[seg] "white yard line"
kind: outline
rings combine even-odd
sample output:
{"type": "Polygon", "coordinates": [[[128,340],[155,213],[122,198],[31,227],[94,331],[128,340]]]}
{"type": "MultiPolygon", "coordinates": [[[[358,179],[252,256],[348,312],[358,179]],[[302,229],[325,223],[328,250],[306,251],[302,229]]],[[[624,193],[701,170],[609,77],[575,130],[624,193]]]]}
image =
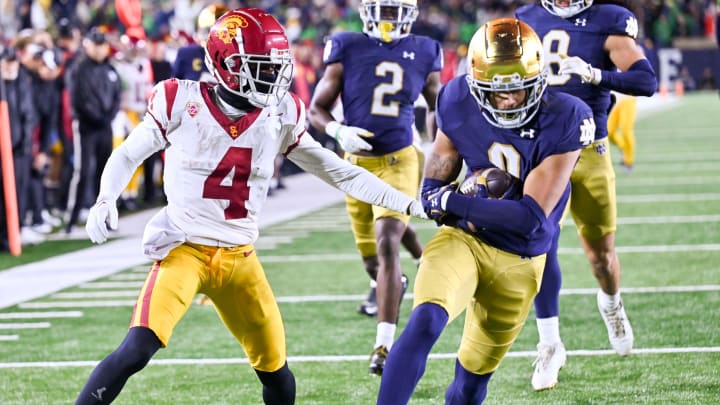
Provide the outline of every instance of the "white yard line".
{"type": "MultiPolygon", "coordinates": [[[[248,360],[244,358],[217,358],[185,359],[180,358],[176,359],[154,359],[150,361],[150,365],[161,366],[192,365],[222,365],[247,364],[248,360]]],[[[0,369],[29,368],[61,368],[84,367],[93,367],[97,365],[98,361],[83,360],[85,361],[54,361],[32,362],[0,362],[0,369]]],[[[672,354],[681,353],[720,353],[720,347],[669,347],[667,348],[633,348],[632,355],[672,354]]],[[[314,356],[288,356],[288,363],[298,363],[367,361],[367,355],[336,355],[314,356]]],[[[615,352],[611,350],[567,350],[568,356],[586,357],[591,356],[616,356],[615,352]]],[[[505,357],[524,358],[532,358],[538,355],[536,351],[519,351],[517,352],[509,352],[505,357]]],[[[449,359],[456,358],[456,353],[436,353],[428,355],[430,359],[449,359]]]]}
{"type": "Polygon", "coordinates": [[[41,329],[48,328],[52,325],[48,322],[35,322],[33,323],[0,323],[0,330],[6,330],[27,329],[41,329]]]}
{"type": "MultiPolygon", "coordinates": [[[[117,297],[111,292],[90,292],[86,293],[67,293],[73,295],[59,297],[57,293],[50,298],[70,298],[77,299],[77,301],[48,301],[21,303],[18,307],[29,309],[54,308],[84,308],[107,307],[130,307],[135,304],[135,300],[82,300],[89,298],[108,298],[117,297]]],[[[707,292],[720,291],[720,285],[697,285],[695,286],[630,287],[621,288],[624,294],[642,293],[666,293],[689,292],[707,292]]],[[[324,302],[351,302],[364,299],[366,295],[354,295],[319,295],[297,296],[284,296],[276,297],[276,301],[280,303],[301,303],[324,302]]],[[[581,288],[579,289],[561,289],[560,295],[595,295],[598,288],[581,288]]],[[[403,298],[410,301],[413,297],[413,293],[407,293],[403,298]]],[[[130,295],[130,292],[123,292],[123,296],[130,295]]],[[[133,295],[137,295],[136,291],[133,295]]]]}
{"type": "MultiPolygon", "coordinates": [[[[19,335],[0,335],[0,341],[15,341],[19,340],[19,335]]],[[[0,368],[4,368],[2,367],[0,366],[0,368]]]]}
{"type": "Polygon", "coordinates": [[[627,195],[617,195],[617,203],[646,203],[669,202],[685,202],[708,201],[715,201],[720,200],[720,193],[700,193],[696,194],[649,194],[627,195]]]}
{"type": "Polygon", "coordinates": [[[137,297],[140,292],[136,289],[134,290],[120,290],[102,291],[80,292],[66,292],[53,294],[48,297],[54,299],[75,299],[98,298],[114,298],[133,297],[137,297]]]}
{"type": "Polygon", "coordinates": [[[57,311],[53,312],[18,312],[0,313],[0,319],[42,319],[67,318],[79,318],[84,316],[84,313],[81,311],[57,311]]]}

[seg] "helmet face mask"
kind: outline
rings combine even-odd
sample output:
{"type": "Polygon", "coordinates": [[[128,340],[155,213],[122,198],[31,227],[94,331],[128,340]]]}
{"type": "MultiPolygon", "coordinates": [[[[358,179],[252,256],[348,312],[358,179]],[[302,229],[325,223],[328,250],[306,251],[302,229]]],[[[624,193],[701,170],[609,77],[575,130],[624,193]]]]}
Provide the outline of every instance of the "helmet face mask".
{"type": "Polygon", "coordinates": [[[470,42],[468,57],[470,61],[466,78],[471,93],[478,103],[484,116],[492,125],[502,128],[515,128],[523,126],[531,120],[538,111],[542,97],[547,84],[542,45],[537,35],[526,23],[510,18],[504,18],[488,22],[477,31],[470,42]],[[498,93],[512,93],[525,91],[523,102],[517,107],[509,109],[497,107],[494,95],[498,93]]]}
{"type": "Polygon", "coordinates": [[[551,13],[562,18],[569,18],[583,11],[588,8],[593,4],[593,0],[542,0],[542,6],[551,13]],[[567,5],[558,4],[562,2],[567,5]]]}
{"type": "Polygon", "coordinates": [[[293,64],[288,42],[283,28],[274,17],[258,9],[238,9],[229,12],[220,17],[210,30],[205,50],[205,62],[208,69],[218,83],[231,93],[247,99],[252,105],[261,108],[279,104],[289,89],[293,73],[293,64]]]}
{"type": "Polygon", "coordinates": [[[410,29],[418,14],[417,0],[362,0],[359,10],[360,16],[363,22],[363,32],[375,38],[388,42],[405,37],[410,33],[410,29]]]}

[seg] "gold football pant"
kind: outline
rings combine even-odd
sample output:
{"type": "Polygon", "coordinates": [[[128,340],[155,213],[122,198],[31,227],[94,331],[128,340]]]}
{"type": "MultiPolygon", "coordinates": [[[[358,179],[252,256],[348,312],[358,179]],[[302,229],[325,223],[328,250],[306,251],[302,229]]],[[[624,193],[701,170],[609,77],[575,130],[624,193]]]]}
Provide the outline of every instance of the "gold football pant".
{"type": "MultiPolygon", "coordinates": [[[[417,149],[412,145],[395,152],[381,156],[362,156],[346,153],[345,159],[353,164],[364,168],[395,188],[409,196],[416,198],[419,190],[419,161],[417,149]]],[[[382,207],[374,206],[346,195],[346,208],[350,217],[352,230],[354,235],[357,247],[362,257],[376,256],[376,248],[374,222],[379,218],[385,217],[396,218],[406,224],[409,222],[409,216],[382,207]]]]}
{"type": "Polygon", "coordinates": [[[155,262],[138,297],[129,327],[143,326],[151,329],[162,342],[163,347],[167,345],[175,327],[191,305],[193,299],[198,292],[205,294],[212,299],[215,309],[225,325],[241,345],[254,369],[270,372],[280,369],[286,362],[286,352],[285,333],[279,309],[264,272],[252,245],[223,248],[186,243],[172,250],[165,259],[155,262]]]}
{"type": "Polygon", "coordinates": [[[447,311],[449,324],[466,309],[465,322],[458,357],[463,367],[474,374],[486,374],[496,369],[518,335],[528,315],[535,296],[539,290],[545,263],[545,255],[528,258],[505,252],[491,246],[459,229],[443,226],[425,247],[414,286],[414,307],[429,302],[439,305],[447,311]]]}

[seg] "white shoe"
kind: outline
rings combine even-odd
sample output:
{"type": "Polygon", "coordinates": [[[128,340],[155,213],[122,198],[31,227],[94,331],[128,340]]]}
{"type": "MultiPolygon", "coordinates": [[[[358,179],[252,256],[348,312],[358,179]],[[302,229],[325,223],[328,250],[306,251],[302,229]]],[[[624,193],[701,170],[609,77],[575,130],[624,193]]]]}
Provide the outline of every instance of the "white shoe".
{"type": "Polygon", "coordinates": [[[49,210],[42,210],[41,214],[43,221],[53,227],[58,227],[62,225],[62,222],[60,218],[52,215],[47,211],[49,210]]]}
{"type": "Polygon", "coordinates": [[[34,231],[29,227],[22,227],[20,233],[21,245],[36,245],[41,243],[45,241],[44,235],[34,231]]]}
{"type": "Polygon", "coordinates": [[[567,357],[566,350],[562,342],[552,344],[546,344],[540,343],[537,345],[538,355],[534,362],[535,368],[531,381],[532,386],[535,391],[540,391],[554,388],[558,383],[558,376],[559,372],[565,365],[567,357]]]}
{"type": "Polygon", "coordinates": [[[601,304],[601,297],[602,291],[598,291],[597,296],[598,308],[607,328],[609,340],[611,345],[618,355],[623,356],[629,355],[633,347],[634,337],[632,328],[625,312],[622,299],[616,308],[603,308],[601,304]]]}
{"type": "Polygon", "coordinates": [[[53,228],[49,223],[45,222],[42,222],[44,223],[33,225],[32,224],[31,229],[35,232],[42,234],[48,234],[52,233],[53,229],[53,228]]]}

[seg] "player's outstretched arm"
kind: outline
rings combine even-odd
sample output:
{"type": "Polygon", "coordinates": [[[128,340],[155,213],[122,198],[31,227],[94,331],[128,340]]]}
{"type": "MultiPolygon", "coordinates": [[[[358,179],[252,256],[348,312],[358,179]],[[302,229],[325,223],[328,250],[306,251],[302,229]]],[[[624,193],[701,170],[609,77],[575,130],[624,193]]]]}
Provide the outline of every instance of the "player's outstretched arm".
{"type": "Polygon", "coordinates": [[[85,228],[88,235],[92,242],[100,244],[106,242],[109,232],[108,227],[115,230],[118,225],[118,216],[116,201],[129,182],[136,168],[149,156],[156,151],[161,149],[161,144],[153,139],[160,139],[160,136],[155,137],[147,133],[154,131],[143,122],[133,130],[126,140],[117,148],[113,151],[107,162],[100,179],[100,188],[95,205],[90,209],[85,228]]]}
{"type": "Polygon", "coordinates": [[[353,165],[339,157],[331,151],[323,147],[309,136],[303,136],[296,147],[286,156],[305,171],[315,175],[324,181],[355,198],[373,205],[381,206],[392,210],[423,219],[427,219],[420,202],[392,187],[368,171],[358,166],[353,165]]]}

